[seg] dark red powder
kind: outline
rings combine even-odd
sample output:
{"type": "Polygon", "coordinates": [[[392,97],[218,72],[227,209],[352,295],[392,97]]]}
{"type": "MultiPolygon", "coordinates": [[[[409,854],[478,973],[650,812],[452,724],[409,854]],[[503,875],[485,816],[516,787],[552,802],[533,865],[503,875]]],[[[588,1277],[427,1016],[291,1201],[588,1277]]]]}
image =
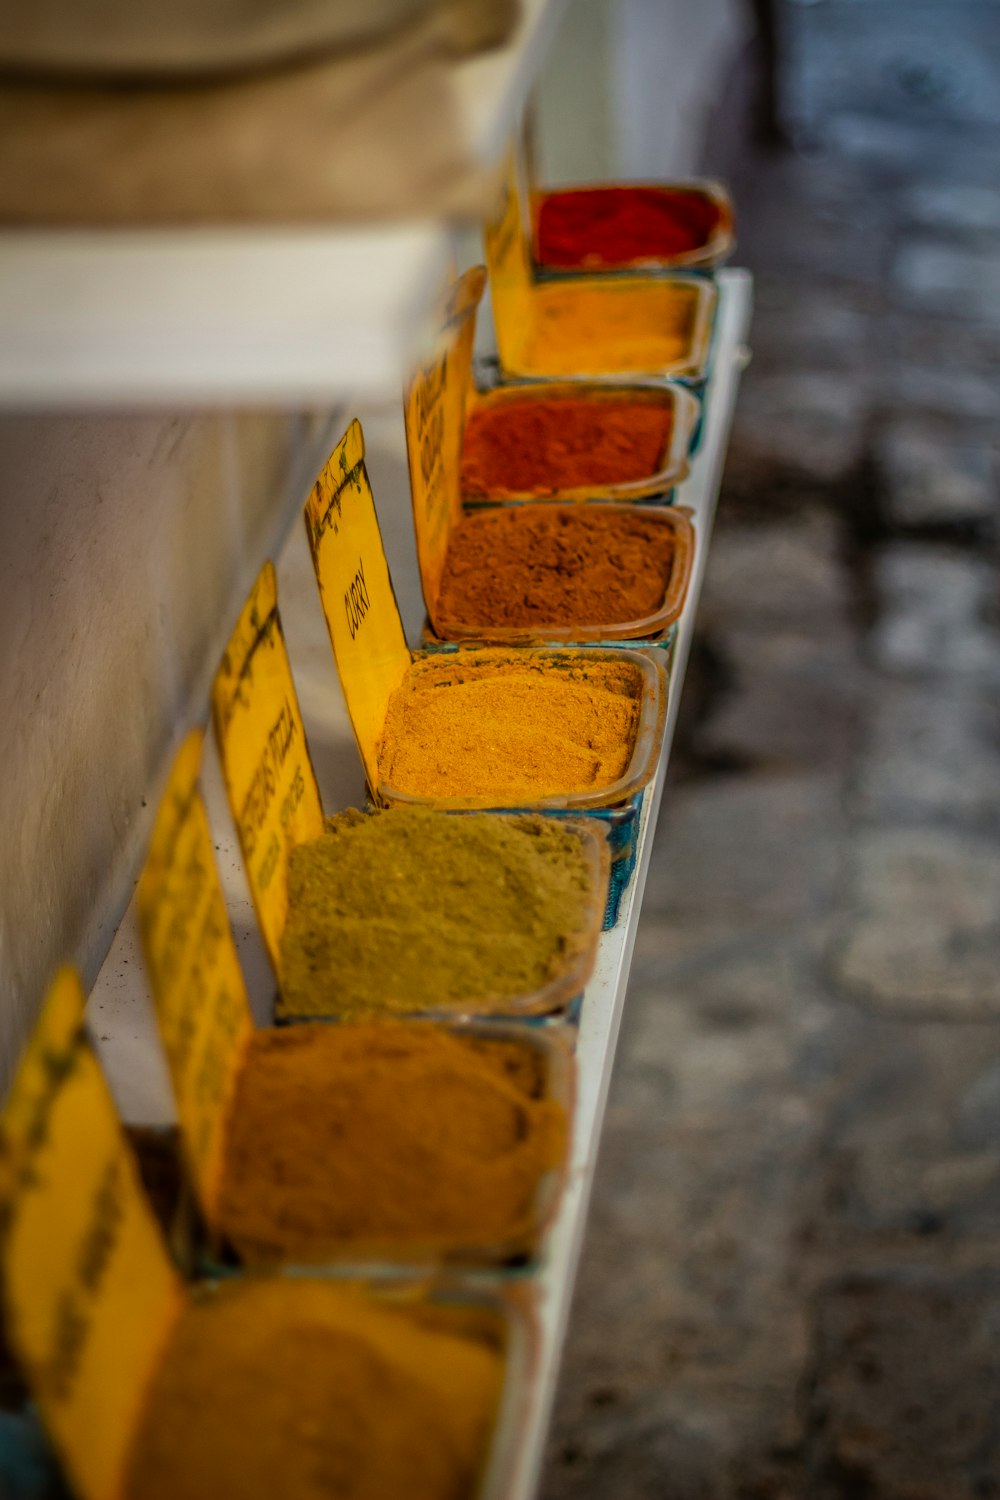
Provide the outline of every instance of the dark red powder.
{"type": "Polygon", "coordinates": [[[663,260],[699,249],[708,242],[719,221],[719,208],[701,193],[680,189],[621,185],[539,195],[535,254],[539,264],[570,268],[607,268],[647,260],[663,260]]]}
{"type": "Polygon", "coordinates": [[[569,397],[561,399],[503,401],[473,409],[466,424],[461,461],[461,487],[465,495],[542,495],[644,480],[658,471],[671,434],[672,414],[669,404],[622,399],[592,400],[569,397]]]}

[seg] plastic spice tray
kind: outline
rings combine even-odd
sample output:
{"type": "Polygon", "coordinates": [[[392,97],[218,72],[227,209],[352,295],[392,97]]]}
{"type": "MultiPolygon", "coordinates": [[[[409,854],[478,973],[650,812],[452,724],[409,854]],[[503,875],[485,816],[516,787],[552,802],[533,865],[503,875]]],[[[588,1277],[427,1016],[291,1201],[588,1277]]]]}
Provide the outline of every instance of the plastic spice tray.
{"type": "MultiPolygon", "coordinates": [[[[517,660],[520,666],[541,671],[572,671],[585,665],[606,662],[627,664],[639,673],[640,716],[631,756],[623,776],[608,784],[587,790],[529,799],[517,804],[487,795],[464,797],[425,796],[406,792],[379,777],[375,800],[381,805],[415,805],[455,811],[533,811],[547,814],[568,811],[579,813],[624,802],[647,785],[655,772],[664,733],[667,691],[666,665],[651,654],[630,647],[612,648],[585,645],[581,647],[518,648],[517,660]]],[[[465,658],[474,666],[489,665],[483,660],[492,654],[509,660],[512,651],[503,648],[463,647],[448,655],[436,652],[417,652],[410,670],[440,671],[443,686],[447,686],[449,673],[459,672],[465,658]]]]}
{"type": "MultiPolygon", "coordinates": [[[[504,1275],[529,1273],[538,1262],[544,1241],[558,1208],[565,1181],[572,1130],[575,1089],[574,1031],[563,1019],[549,1019],[547,1024],[527,1024],[484,1018],[438,1020],[423,1018],[408,1021],[413,1026],[435,1025],[459,1037],[474,1037],[488,1044],[514,1043],[532,1050],[540,1061],[544,1077],[544,1096],[564,1108],[567,1128],[564,1157],[558,1166],[545,1173],[539,1181],[528,1221],[504,1240],[480,1242],[414,1241],[404,1244],[388,1239],[345,1242],[315,1261],[301,1262],[292,1257],[262,1261],[248,1267],[246,1274],[263,1274],[270,1268],[296,1268],[304,1274],[320,1274],[351,1278],[362,1275],[406,1275],[443,1269],[503,1271],[504,1275]]],[[[201,1276],[229,1275],[242,1268],[243,1250],[238,1242],[227,1243],[220,1254],[200,1222],[195,1220],[188,1232],[191,1240],[185,1247],[184,1263],[197,1266],[201,1276]]],[[[326,1026],[339,1024],[335,1018],[310,1018],[308,1024],[326,1026]]]]}
{"type": "MultiPolygon", "coordinates": [[[[569,810],[565,815],[572,818],[572,825],[580,838],[590,878],[589,888],[581,904],[582,920],[576,939],[569,946],[562,969],[537,990],[514,996],[484,996],[466,1010],[456,1007],[434,1010],[392,1011],[391,1019],[423,1019],[448,1023],[486,1019],[497,1023],[560,1013],[585,987],[594,967],[610,881],[609,866],[618,855],[611,830],[578,811],[569,810]]],[[[334,1011],[327,1016],[283,1014],[275,1018],[278,1026],[340,1020],[334,1011]]],[[[511,816],[524,814],[524,809],[496,810],[511,816]]]]}
{"type": "MultiPolygon", "coordinates": [[[[624,270],[637,271],[647,274],[658,270],[705,269],[719,266],[731,253],[735,244],[735,224],[732,199],[721,183],[707,178],[688,182],[624,183],[597,183],[532,193],[532,220],[535,230],[532,239],[533,261],[538,277],[624,270]],[[539,242],[538,226],[541,215],[558,211],[570,195],[582,200],[592,194],[602,194],[608,207],[617,199],[624,208],[637,191],[659,195],[665,200],[683,198],[693,200],[702,207],[708,222],[698,244],[687,250],[665,255],[637,255],[625,259],[611,258],[599,252],[588,253],[583,258],[565,259],[551,253],[543,256],[539,242]]],[[[578,237],[586,244],[586,229],[581,227],[578,237]]]]}
{"type": "Polygon", "coordinates": [[[702,411],[697,396],[684,386],[654,381],[591,384],[571,381],[526,381],[498,384],[476,391],[470,399],[465,418],[482,411],[495,412],[517,406],[573,400],[594,403],[596,421],[601,405],[624,400],[664,408],[670,411],[670,427],[654,471],[639,479],[613,484],[557,488],[522,492],[493,485],[489,491],[463,491],[463,505],[472,506],[502,502],[507,504],[629,501],[664,502],[688,472],[688,458],[702,411]]]}
{"type": "MultiPolygon", "coordinates": [[[[673,533],[674,551],[661,605],[652,615],[632,620],[565,625],[543,625],[524,627],[483,625],[439,616],[440,635],[435,639],[457,644],[537,645],[549,642],[574,645],[604,643],[615,645],[634,640],[659,641],[677,621],[685,601],[693,563],[695,534],[687,513],[672,507],[643,515],[645,523],[667,529],[673,533]]],[[[593,507],[599,513],[611,516],[622,513],[614,505],[593,507]]]]}

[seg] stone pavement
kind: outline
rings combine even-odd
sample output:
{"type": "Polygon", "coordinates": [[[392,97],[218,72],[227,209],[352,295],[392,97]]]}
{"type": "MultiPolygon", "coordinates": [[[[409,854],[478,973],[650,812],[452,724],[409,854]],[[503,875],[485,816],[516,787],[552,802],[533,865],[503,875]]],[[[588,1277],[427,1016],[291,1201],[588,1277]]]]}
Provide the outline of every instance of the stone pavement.
{"type": "Polygon", "coordinates": [[[791,151],[745,162],[735,184],[742,225],[740,257],[757,273],[757,313],[677,748],[657,836],[542,1494],[549,1500],[981,1500],[1000,1495],[1000,663],[996,435],[1000,406],[1000,6],[969,0],[822,0],[782,11],[791,151]]]}

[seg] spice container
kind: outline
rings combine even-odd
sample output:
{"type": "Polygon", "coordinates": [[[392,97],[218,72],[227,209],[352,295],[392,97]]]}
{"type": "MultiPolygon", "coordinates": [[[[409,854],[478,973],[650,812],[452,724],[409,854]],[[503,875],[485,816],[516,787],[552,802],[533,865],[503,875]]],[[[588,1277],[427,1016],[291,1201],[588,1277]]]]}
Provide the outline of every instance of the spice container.
{"type": "Polygon", "coordinates": [[[681,385],[660,383],[591,385],[569,381],[543,381],[525,385],[499,385],[487,391],[471,391],[467,401],[461,464],[461,497],[463,504],[610,501],[668,501],[675,486],[688,474],[688,459],[701,413],[699,400],[681,385]]]}
{"type": "Polygon", "coordinates": [[[519,192],[509,177],[498,217],[484,232],[499,361],[506,377],[572,380],[648,377],[670,377],[700,388],[707,376],[718,295],[713,279],[695,273],[582,275],[539,281],[534,275],[529,238],[521,216],[519,192]]]}
{"type": "Polygon", "coordinates": [[[341,813],[329,820],[324,837],[299,845],[291,854],[287,876],[289,914],[280,945],[278,1021],[335,1016],[345,1020],[432,1015],[442,1019],[480,1015],[520,1018],[559,1012],[590,978],[607,890],[609,857],[603,829],[590,820],[468,814],[456,822],[424,807],[341,813]]]}
{"type": "Polygon", "coordinates": [[[545,271],[562,272],[629,270],[710,269],[724,262],[735,244],[733,205],[723,185],[709,179],[683,183],[631,183],[597,184],[531,193],[534,263],[545,271]]]}
{"type": "Polygon", "coordinates": [[[661,640],[678,618],[686,597],[693,559],[694,531],[686,513],[673,507],[660,510],[610,505],[497,507],[466,515],[450,533],[438,595],[428,603],[434,634],[443,641],[508,643],[661,640]]]}
{"type": "Polygon", "coordinates": [[[403,1280],[332,1281],[322,1277],[253,1274],[200,1284],[153,1378],[146,1417],[135,1436],[125,1493],[127,1500],[165,1500],[178,1494],[196,1500],[233,1492],[248,1500],[280,1494],[288,1500],[320,1500],[331,1493],[331,1475],[345,1500],[377,1500],[403,1493],[421,1500],[451,1500],[457,1493],[478,1500],[504,1495],[516,1452],[509,1432],[533,1377],[536,1345],[528,1300],[458,1280],[418,1284],[403,1280]]]}
{"type": "MultiPolygon", "coordinates": [[[[229,1129],[236,1170],[222,1196],[223,1243],[247,1266],[299,1265],[350,1275],[380,1267],[383,1272],[420,1271],[438,1267],[526,1269],[536,1264],[565,1181],[574,1096],[575,1061],[566,1025],[524,1026],[495,1021],[446,1025],[425,1021],[296,1025],[263,1036],[271,1052],[291,1049],[287,1072],[293,1091],[266,1100],[275,1134],[282,1132],[282,1107],[310,1114],[300,1131],[309,1163],[268,1141],[268,1122],[258,1107],[269,1083],[237,1089],[236,1109],[247,1112],[242,1126],[235,1112],[229,1129]],[[329,1091],[342,1101],[325,1103],[294,1088],[292,1056],[316,1045],[328,1053],[341,1052],[348,1064],[329,1074],[329,1091]],[[328,1210],[309,1209],[309,1232],[296,1235],[287,1217],[300,1187],[317,1195],[322,1183],[328,1210]],[[380,1229],[357,1234],[346,1227],[352,1202],[380,1229]],[[460,1073],[459,1047],[478,1054],[483,1066],[460,1073]],[[427,1227],[443,1211],[455,1221],[449,1229],[427,1227]],[[317,1229],[323,1216],[339,1227],[327,1240],[317,1229]],[[471,1225],[480,1212],[495,1227],[472,1232],[471,1225]],[[374,1040],[367,1064],[355,1042],[366,1044],[374,1040]],[[422,1061],[416,1072],[407,1065],[415,1053],[422,1061]],[[450,1134],[443,1116],[454,1111],[450,1134]]],[[[210,1247],[204,1269],[218,1269],[217,1251],[210,1247]]]]}

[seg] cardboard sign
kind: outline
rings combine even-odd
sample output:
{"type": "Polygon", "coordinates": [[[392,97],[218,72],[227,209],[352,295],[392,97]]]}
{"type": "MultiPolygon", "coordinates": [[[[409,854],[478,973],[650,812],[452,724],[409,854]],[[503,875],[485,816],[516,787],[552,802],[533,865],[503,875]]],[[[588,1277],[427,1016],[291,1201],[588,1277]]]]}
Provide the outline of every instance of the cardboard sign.
{"type": "Polygon", "coordinates": [[[411,659],[389,573],[372,494],[364,464],[364,440],[360,424],[355,419],[316,482],[305,506],[305,523],[324,612],[346,702],[368,782],[374,796],[378,784],[377,752],[390,696],[409,669],[411,659]]]}
{"type": "Polygon", "coordinates": [[[6,1330],[77,1493],[85,1500],[119,1500],[128,1452],[148,1385],[185,1298],[142,1188],[102,1073],[83,1031],[84,996],[76,973],[64,969],[55,980],[0,1119],[0,1155],[4,1168],[0,1262],[6,1330]]]}
{"type": "Polygon", "coordinates": [[[227,792],[243,850],[250,886],[265,943],[277,973],[280,960],[280,942],[287,914],[287,864],[292,847],[323,833],[323,813],[278,612],[276,576],[270,561],[263,568],[242,611],[214,681],[212,694],[213,716],[227,792]]]}
{"type": "Polygon", "coordinates": [[[520,170],[516,152],[512,149],[509,154],[501,200],[496,217],[484,228],[484,239],[497,346],[502,367],[510,369],[520,368],[525,362],[524,350],[531,340],[537,312],[528,224],[524,212],[525,194],[520,181],[520,170]]]}
{"type": "Polygon", "coordinates": [[[139,923],[160,1031],[167,1056],[187,1159],[205,1217],[214,1228],[223,1160],[225,1128],[237,1080],[254,1028],[246,989],[228,919],[206,811],[198,788],[203,736],[200,730],[190,733],[178,752],[153,830],[147,861],[138,888],[139,923]]]}
{"type": "Polygon", "coordinates": [[[404,411],[414,525],[424,601],[433,624],[451,530],[462,517],[460,467],[466,405],[470,385],[476,311],[485,285],[485,269],[477,266],[466,273],[451,290],[435,355],[418,369],[405,395],[404,411]]]}

